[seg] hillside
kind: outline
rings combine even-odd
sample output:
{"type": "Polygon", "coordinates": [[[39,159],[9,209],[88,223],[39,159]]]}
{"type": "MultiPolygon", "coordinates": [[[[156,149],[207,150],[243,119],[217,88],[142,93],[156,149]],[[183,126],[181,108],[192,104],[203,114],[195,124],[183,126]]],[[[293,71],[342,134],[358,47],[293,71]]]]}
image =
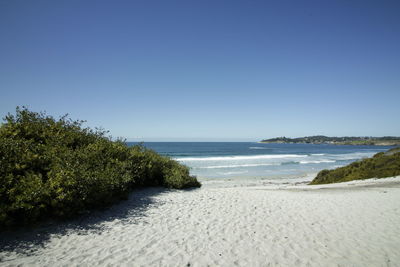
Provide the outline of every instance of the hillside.
{"type": "Polygon", "coordinates": [[[376,154],[371,158],[367,158],[350,164],[346,166],[331,170],[321,170],[318,174],[310,184],[324,184],[342,182],[372,178],[382,178],[395,176],[400,175],[400,148],[398,147],[390,150],[386,152],[381,152],[376,154]]]}

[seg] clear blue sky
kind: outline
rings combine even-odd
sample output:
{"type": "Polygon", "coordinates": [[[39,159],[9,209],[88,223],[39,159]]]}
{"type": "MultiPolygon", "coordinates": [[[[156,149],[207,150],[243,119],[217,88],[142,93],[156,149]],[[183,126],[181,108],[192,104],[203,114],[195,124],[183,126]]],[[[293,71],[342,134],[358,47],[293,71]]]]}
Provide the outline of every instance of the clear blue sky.
{"type": "Polygon", "coordinates": [[[293,137],[318,134],[341,136],[367,136],[400,135],[400,1],[141,1],[35,1],[1,0],[0,8],[0,116],[4,116],[18,105],[25,105],[36,111],[44,111],[57,117],[68,112],[73,119],[85,119],[89,127],[100,126],[109,130],[113,136],[149,141],[154,140],[215,140],[251,140],[279,136],[293,137]]]}

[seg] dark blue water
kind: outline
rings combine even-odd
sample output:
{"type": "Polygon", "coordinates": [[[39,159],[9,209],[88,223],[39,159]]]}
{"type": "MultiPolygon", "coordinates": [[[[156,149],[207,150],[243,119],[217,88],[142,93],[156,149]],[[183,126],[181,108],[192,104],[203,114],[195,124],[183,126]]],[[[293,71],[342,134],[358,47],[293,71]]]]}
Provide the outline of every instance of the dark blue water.
{"type": "MultiPolygon", "coordinates": [[[[381,146],[351,146],[300,144],[268,144],[249,142],[146,142],[144,145],[164,155],[170,156],[191,168],[191,173],[203,179],[266,178],[276,179],[312,175],[323,169],[328,169],[342,166],[365,157],[369,157],[378,152],[384,151],[390,148],[381,146]]],[[[136,143],[129,143],[130,146],[136,143]]]]}

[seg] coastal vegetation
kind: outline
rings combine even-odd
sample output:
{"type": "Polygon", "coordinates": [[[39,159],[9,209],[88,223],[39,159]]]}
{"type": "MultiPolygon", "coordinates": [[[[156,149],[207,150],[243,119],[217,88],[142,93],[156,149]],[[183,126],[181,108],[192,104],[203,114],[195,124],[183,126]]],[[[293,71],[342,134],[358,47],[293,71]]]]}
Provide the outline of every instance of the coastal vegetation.
{"type": "Polygon", "coordinates": [[[15,116],[10,114],[4,118],[4,122],[0,127],[0,226],[10,226],[20,224],[30,224],[46,218],[64,218],[83,213],[91,209],[104,207],[127,197],[130,191],[135,188],[145,186],[160,186],[178,189],[201,186],[196,178],[189,175],[189,168],[167,157],[161,155],[140,145],[128,147],[123,140],[113,141],[104,130],[87,128],[83,127],[83,121],[74,121],[64,116],[57,120],[43,113],[32,112],[25,108],[17,108],[15,116]]]}
{"type": "Polygon", "coordinates": [[[329,137],[321,135],[311,136],[295,138],[280,137],[269,139],[265,139],[260,142],[263,143],[297,143],[318,144],[323,144],[346,145],[380,145],[385,146],[400,145],[400,137],[389,136],[379,137],[329,137]]]}
{"type": "Polygon", "coordinates": [[[390,150],[386,152],[381,152],[376,154],[371,158],[362,159],[362,160],[354,162],[346,166],[331,170],[321,170],[318,174],[310,184],[324,184],[333,183],[372,178],[382,178],[395,176],[400,175],[400,148],[398,147],[390,150]]]}

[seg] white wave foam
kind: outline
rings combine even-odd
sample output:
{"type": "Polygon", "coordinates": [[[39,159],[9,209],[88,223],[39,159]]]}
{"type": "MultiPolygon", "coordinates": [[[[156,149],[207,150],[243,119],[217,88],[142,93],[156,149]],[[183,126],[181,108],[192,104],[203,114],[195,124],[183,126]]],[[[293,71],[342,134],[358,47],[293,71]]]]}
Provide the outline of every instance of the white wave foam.
{"type": "Polygon", "coordinates": [[[277,155],[263,155],[243,156],[231,156],[211,157],[195,157],[179,158],[175,158],[175,160],[184,162],[191,161],[216,161],[237,160],[242,160],[263,159],[275,159],[296,158],[301,158],[308,157],[308,155],[285,154],[279,154],[277,155]]]}
{"type": "Polygon", "coordinates": [[[261,147],[249,147],[249,149],[261,149],[261,150],[265,149],[269,149],[271,148],[261,147]]]}
{"type": "Polygon", "coordinates": [[[340,154],[330,154],[329,156],[339,160],[353,160],[360,159],[373,156],[376,153],[370,152],[354,152],[356,153],[340,154]]]}
{"type": "Polygon", "coordinates": [[[326,154],[320,153],[317,153],[313,154],[310,155],[314,156],[323,156],[326,154]]]}
{"type": "Polygon", "coordinates": [[[244,164],[230,165],[212,166],[198,167],[195,169],[213,169],[226,168],[230,168],[247,167],[266,166],[273,166],[280,165],[280,163],[272,164],[274,163],[267,163],[263,164],[244,164]]]}
{"type": "Polygon", "coordinates": [[[316,160],[314,161],[301,161],[298,163],[303,164],[311,164],[326,163],[333,163],[337,161],[333,160],[316,160]]]}
{"type": "Polygon", "coordinates": [[[230,172],[221,172],[217,174],[223,175],[227,175],[240,174],[246,173],[249,171],[234,171],[230,172]]]}

